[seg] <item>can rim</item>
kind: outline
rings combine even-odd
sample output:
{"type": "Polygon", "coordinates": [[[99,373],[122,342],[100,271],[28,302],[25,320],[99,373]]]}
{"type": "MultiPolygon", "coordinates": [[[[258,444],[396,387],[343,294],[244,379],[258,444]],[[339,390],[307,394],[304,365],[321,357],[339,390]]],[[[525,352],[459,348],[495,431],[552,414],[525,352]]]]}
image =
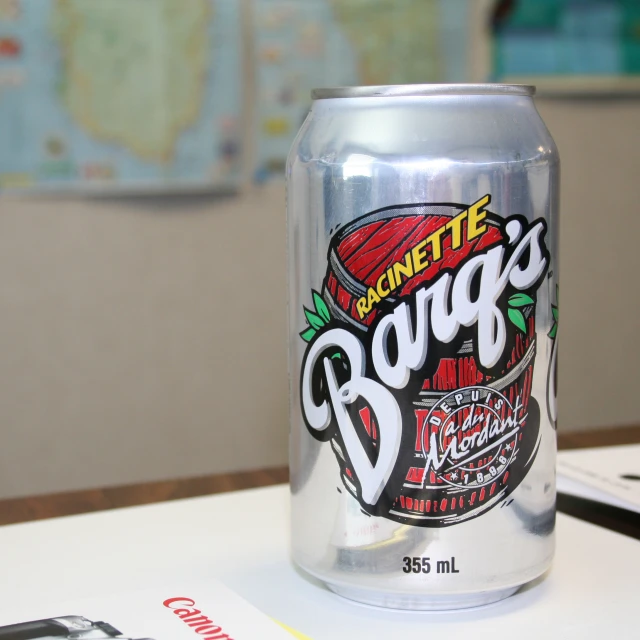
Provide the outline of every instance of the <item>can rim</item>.
{"type": "Polygon", "coordinates": [[[469,83],[439,84],[424,84],[386,85],[332,87],[326,88],[316,88],[311,91],[312,100],[339,98],[368,98],[391,97],[430,96],[445,95],[508,95],[533,96],[536,91],[536,87],[532,85],[490,83],[469,83]]]}

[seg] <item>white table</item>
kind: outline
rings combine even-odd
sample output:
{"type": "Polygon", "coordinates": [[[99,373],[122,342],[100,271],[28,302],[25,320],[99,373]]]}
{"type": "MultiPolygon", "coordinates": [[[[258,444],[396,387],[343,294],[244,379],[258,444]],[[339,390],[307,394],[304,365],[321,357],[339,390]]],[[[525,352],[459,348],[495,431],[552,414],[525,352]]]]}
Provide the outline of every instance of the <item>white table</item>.
{"type": "Polygon", "coordinates": [[[344,601],[296,572],[288,556],[288,487],[280,486],[25,524],[0,527],[0,612],[7,607],[24,610],[28,603],[96,596],[175,581],[200,583],[215,576],[266,613],[309,635],[313,640],[453,638],[534,640],[640,639],[637,617],[640,610],[640,542],[558,514],[558,553],[551,574],[537,584],[496,605],[456,613],[416,613],[379,610],[344,601]]]}

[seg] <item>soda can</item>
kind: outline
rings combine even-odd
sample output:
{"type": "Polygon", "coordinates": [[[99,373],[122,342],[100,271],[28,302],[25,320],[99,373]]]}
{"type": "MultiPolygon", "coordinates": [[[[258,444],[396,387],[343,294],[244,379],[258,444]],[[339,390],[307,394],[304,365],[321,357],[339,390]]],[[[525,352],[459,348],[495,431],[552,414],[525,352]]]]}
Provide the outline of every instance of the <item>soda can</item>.
{"type": "Polygon", "coordinates": [[[556,420],[555,382],[558,311],[557,221],[559,192],[559,157],[554,143],[535,107],[531,86],[481,84],[360,87],[315,90],[312,108],[293,145],[287,164],[292,530],[293,561],[338,594],[363,603],[399,609],[452,609],[484,605],[506,597],[548,570],[554,553],[556,420]]]}

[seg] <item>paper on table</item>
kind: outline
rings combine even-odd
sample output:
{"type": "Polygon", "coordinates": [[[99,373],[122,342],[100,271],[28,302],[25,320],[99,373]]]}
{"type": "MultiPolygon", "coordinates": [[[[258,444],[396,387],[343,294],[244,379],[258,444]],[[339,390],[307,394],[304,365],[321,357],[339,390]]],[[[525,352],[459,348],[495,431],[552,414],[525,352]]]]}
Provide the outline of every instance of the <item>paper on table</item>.
{"type": "Polygon", "coordinates": [[[557,472],[557,491],[593,500],[640,513],[640,445],[625,445],[610,447],[565,451],[558,453],[557,472]]]}
{"type": "Polygon", "coordinates": [[[277,623],[286,630],[292,635],[299,640],[311,640],[309,637],[283,623],[276,620],[277,623]]]}
{"type": "Polygon", "coordinates": [[[109,640],[117,638],[123,640],[205,640],[209,639],[240,640],[292,640],[292,634],[222,584],[213,580],[204,584],[191,585],[177,584],[150,590],[126,592],[96,599],[57,603],[33,603],[26,611],[0,611],[0,640],[13,640],[26,637],[36,640],[71,640],[109,640]]]}

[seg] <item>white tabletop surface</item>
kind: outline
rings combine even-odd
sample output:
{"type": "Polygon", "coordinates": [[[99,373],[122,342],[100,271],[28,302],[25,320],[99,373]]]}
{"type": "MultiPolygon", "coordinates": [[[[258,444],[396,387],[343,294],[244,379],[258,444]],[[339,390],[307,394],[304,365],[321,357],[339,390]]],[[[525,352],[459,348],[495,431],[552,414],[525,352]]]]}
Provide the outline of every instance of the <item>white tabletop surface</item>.
{"type": "Polygon", "coordinates": [[[32,602],[38,603],[104,595],[119,590],[137,589],[175,581],[201,583],[215,576],[260,609],[317,640],[395,638],[410,639],[471,637],[475,640],[511,638],[515,640],[623,639],[640,638],[640,626],[636,623],[640,609],[640,542],[559,514],[557,523],[558,543],[556,559],[547,578],[497,605],[455,613],[416,613],[379,610],[347,602],[300,575],[291,564],[288,553],[289,488],[280,486],[38,522],[0,527],[0,612],[14,608],[23,610],[32,602]]]}

